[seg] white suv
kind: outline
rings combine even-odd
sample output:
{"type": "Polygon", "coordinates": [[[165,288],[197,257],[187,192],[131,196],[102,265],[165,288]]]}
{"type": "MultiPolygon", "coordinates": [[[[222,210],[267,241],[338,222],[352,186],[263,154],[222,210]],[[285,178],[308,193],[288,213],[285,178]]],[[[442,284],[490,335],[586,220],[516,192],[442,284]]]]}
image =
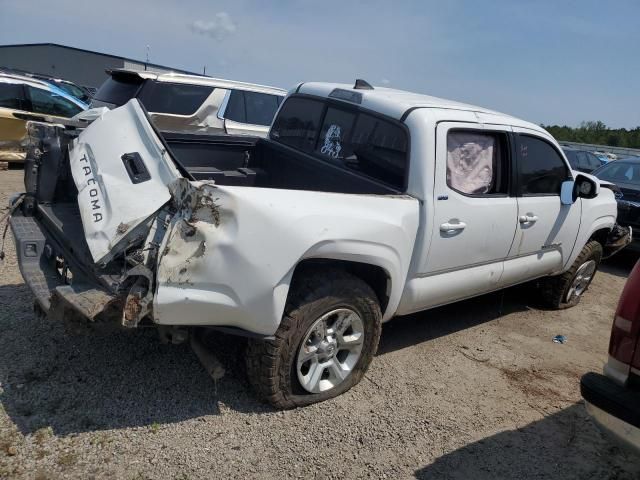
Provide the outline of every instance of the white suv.
{"type": "Polygon", "coordinates": [[[278,88],[195,75],[118,69],[109,71],[110,76],[95,94],[90,106],[114,108],[121,106],[132,98],[137,98],[147,109],[157,127],[163,131],[171,131],[210,134],[223,133],[237,135],[242,134],[266,137],[273,118],[287,91],[278,88]]]}

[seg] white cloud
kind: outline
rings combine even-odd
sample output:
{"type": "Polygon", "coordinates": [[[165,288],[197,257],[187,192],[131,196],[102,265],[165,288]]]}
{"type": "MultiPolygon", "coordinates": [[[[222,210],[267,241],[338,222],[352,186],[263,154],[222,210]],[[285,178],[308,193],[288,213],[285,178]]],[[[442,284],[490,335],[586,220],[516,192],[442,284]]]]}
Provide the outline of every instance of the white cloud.
{"type": "Polygon", "coordinates": [[[385,78],[382,78],[381,81],[382,85],[387,86],[391,83],[389,79],[385,78]]]}
{"type": "Polygon", "coordinates": [[[220,12],[214,15],[214,19],[209,21],[197,20],[189,24],[189,28],[193,33],[208,36],[216,40],[220,40],[236,32],[237,28],[236,24],[233,21],[228,13],[224,12],[220,12]]]}

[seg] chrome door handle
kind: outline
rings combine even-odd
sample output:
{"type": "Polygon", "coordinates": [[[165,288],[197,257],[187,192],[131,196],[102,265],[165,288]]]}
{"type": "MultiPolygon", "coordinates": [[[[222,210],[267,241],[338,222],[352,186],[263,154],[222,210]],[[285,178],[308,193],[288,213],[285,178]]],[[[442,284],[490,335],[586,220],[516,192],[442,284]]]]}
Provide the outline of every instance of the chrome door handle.
{"type": "Polygon", "coordinates": [[[466,227],[466,223],[462,222],[454,223],[448,223],[448,222],[440,225],[440,231],[443,232],[447,232],[460,231],[465,229],[466,227]]]}
{"type": "Polygon", "coordinates": [[[538,216],[534,215],[523,215],[519,217],[519,221],[521,224],[534,223],[538,220],[538,216]]]}

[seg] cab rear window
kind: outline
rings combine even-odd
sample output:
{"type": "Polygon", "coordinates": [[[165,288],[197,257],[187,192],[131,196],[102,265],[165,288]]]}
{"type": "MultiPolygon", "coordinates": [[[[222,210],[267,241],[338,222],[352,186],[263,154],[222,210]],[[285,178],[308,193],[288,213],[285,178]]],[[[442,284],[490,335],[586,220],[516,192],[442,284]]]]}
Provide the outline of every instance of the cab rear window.
{"type": "Polygon", "coordinates": [[[400,190],[404,188],[406,174],[408,169],[408,136],[406,130],[398,123],[357,109],[324,103],[318,100],[300,97],[290,97],[283,105],[271,131],[271,136],[273,140],[303,151],[325,161],[372,178],[400,190]]]}

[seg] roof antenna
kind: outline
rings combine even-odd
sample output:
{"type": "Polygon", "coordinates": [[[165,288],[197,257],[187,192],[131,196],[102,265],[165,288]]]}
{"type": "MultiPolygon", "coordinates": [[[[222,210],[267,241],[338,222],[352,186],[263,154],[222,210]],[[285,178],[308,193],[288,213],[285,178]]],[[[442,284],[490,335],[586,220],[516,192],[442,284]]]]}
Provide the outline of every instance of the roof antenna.
{"type": "Polygon", "coordinates": [[[355,89],[368,90],[373,90],[374,88],[373,86],[366,81],[362,79],[356,79],[355,84],[353,88],[355,89]]]}

